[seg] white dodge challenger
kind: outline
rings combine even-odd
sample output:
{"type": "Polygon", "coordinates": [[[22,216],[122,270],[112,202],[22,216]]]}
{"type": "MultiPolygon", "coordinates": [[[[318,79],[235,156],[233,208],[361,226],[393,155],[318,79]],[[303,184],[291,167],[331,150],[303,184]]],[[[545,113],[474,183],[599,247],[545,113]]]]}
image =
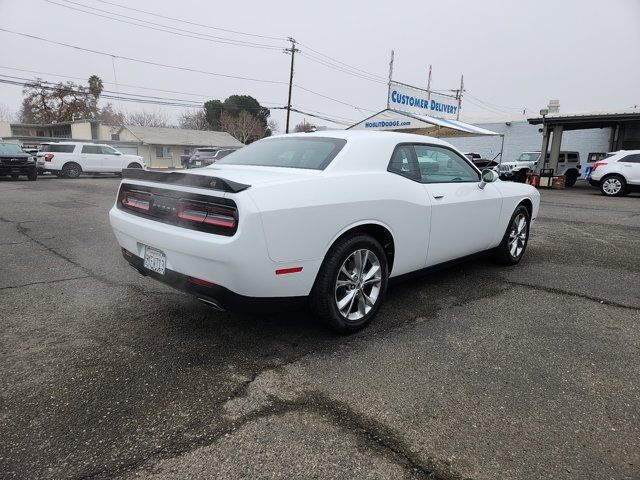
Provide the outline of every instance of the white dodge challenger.
{"type": "Polygon", "coordinates": [[[216,309],[260,311],[308,300],[315,313],[339,332],[353,332],[365,326],[380,309],[389,279],[426,271],[437,266],[484,252],[491,252],[501,264],[516,265],[525,253],[531,225],[539,210],[539,193],[529,185],[500,181],[492,170],[479,171],[463,154],[442,140],[423,136],[389,132],[335,131],[286,135],[263,139],[235,152],[207,168],[184,172],[162,172],[137,169],[125,170],[115,206],[110,210],[110,221],[125,258],[138,271],[191,294],[216,309]]]}

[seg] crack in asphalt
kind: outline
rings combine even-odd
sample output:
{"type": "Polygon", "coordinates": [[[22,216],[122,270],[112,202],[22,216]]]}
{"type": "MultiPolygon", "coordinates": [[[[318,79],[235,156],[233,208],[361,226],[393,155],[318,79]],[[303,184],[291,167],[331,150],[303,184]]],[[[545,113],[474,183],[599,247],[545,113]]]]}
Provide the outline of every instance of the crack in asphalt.
{"type": "Polygon", "coordinates": [[[21,222],[8,220],[4,218],[0,217],[0,221],[6,223],[13,224],[18,232],[53,255],[67,262],[83,271],[87,275],[77,278],[91,278],[104,284],[114,287],[126,287],[138,294],[153,295],[174,295],[181,296],[181,294],[174,292],[165,292],[151,291],[144,288],[137,284],[122,282],[117,282],[95,272],[69,257],[61,253],[56,250],[30,234],[30,229],[24,226],[25,223],[31,223],[31,221],[25,221],[21,222]]]}
{"type": "MultiPolygon", "coordinates": [[[[246,414],[235,421],[227,420],[221,412],[223,406],[234,399],[247,397],[251,394],[250,387],[260,376],[269,372],[283,372],[286,367],[312,355],[320,353],[334,346],[345,346],[388,333],[428,320],[425,315],[415,315],[406,320],[384,328],[362,331],[351,336],[343,337],[341,343],[322,346],[290,357],[277,364],[253,372],[250,377],[235,388],[224,398],[212,404],[210,410],[215,414],[207,419],[194,420],[174,435],[174,439],[151,451],[145,457],[121,463],[115,466],[102,468],[83,475],[76,476],[74,480],[95,480],[125,475],[136,470],[150,468],[159,461],[165,459],[176,458],[200,448],[213,445],[245,424],[263,417],[308,409],[313,412],[331,414],[332,418],[341,420],[340,427],[347,429],[351,426],[355,427],[354,434],[364,435],[381,448],[393,453],[403,463],[421,478],[435,480],[461,480],[465,477],[453,472],[446,462],[429,457],[424,465],[413,455],[402,441],[394,436],[388,428],[369,419],[363,420],[354,412],[339,402],[328,399],[318,392],[305,392],[303,401],[289,401],[270,395],[271,404],[246,414]],[[198,436],[190,440],[183,440],[189,431],[198,436]]],[[[449,306],[461,306],[479,299],[475,297],[467,297],[462,301],[433,306],[429,313],[434,316],[438,311],[449,306]]],[[[485,291],[481,298],[497,296],[507,292],[511,287],[503,287],[491,292],[485,291]]]]}
{"type": "Polygon", "coordinates": [[[640,311],[640,307],[633,306],[611,301],[604,298],[601,298],[579,293],[552,287],[547,287],[539,285],[526,283],[527,282],[520,282],[509,280],[505,280],[503,281],[512,285],[520,286],[534,289],[556,294],[571,296],[588,300],[604,305],[636,311],[640,311]]]}
{"type": "Polygon", "coordinates": [[[57,283],[75,280],[87,278],[91,278],[85,274],[84,276],[80,276],[60,279],[45,281],[40,281],[32,282],[24,284],[0,287],[0,291],[11,289],[15,289],[35,285],[39,285],[46,284],[57,283]]]}

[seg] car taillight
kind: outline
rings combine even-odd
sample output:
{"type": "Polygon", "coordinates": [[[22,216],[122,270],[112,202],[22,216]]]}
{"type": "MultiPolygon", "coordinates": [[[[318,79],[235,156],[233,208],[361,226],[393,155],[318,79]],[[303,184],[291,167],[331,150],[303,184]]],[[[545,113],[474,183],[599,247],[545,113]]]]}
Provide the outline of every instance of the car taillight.
{"type": "Polygon", "coordinates": [[[151,202],[151,196],[149,193],[137,191],[127,191],[122,194],[121,203],[124,207],[138,211],[144,212],[148,212],[150,210],[151,202]]]}
{"type": "Polygon", "coordinates": [[[596,162],[593,167],[592,171],[595,171],[599,166],[606,165],[609,163],[607,162],[596,162]]]}
{"type": "Polygon", "coordinates": [[[52,161],[52,160],[54,157],[54,155],[49,153],[44,155],[44,160],[48,162],[52,161]]]}
{"type": "Polygon", "coordinates": [[[218,205],[204,202],[198,202],[187,200],[180,200],[178,203],[178,218],[186,222],[233,229],[237,224],[235,210],[218,205]]]}

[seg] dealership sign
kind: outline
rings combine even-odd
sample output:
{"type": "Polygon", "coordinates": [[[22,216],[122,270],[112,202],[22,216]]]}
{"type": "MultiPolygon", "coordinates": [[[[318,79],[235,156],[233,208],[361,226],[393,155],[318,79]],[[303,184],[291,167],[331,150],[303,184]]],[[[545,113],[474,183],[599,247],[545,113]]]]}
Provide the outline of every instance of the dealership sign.
{"type": "Polygon", "coordinates": [[[457,98],[450,96],[436,93],[392,81],[390,83],[388,105],[391,109],[420,115],[424,115],[442,118],[457,119],[459,106],[457,98]]]}

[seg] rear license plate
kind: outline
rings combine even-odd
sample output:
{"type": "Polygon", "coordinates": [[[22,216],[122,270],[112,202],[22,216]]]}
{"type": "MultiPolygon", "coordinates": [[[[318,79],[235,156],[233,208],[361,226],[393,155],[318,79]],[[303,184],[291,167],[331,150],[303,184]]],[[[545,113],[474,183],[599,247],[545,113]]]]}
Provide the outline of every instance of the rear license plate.
{"type": "Polygon", "coordinates": [[[195,164],[197,166],[202,166],[202,162],[198,161],[196,161],[195,164]]]}
{"type": "Polygon", "coordinates": [[[149,246],[145,246],[144,267],[150,270],[159,274],[164,275],[165,271],[166,259],[166,255],[162,251],[149,246]]]}

